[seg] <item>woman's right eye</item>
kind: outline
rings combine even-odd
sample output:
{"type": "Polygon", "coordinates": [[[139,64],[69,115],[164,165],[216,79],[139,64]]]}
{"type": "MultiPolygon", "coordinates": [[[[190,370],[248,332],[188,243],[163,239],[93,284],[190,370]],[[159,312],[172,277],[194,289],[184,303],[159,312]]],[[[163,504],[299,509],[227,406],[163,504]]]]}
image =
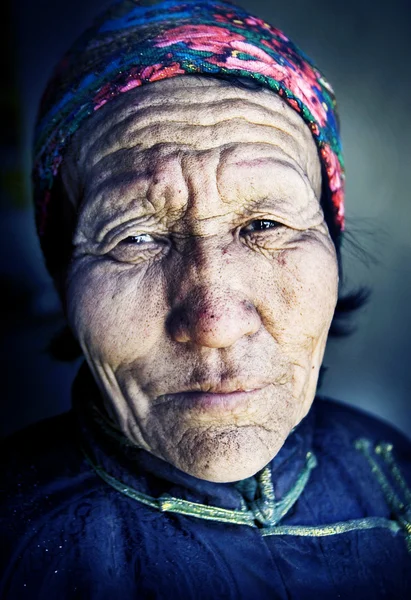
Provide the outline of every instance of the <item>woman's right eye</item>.
{"type": "Polygon", "coordinates": [[[139,235],[135,235],[129,236],[121,241],[120,244],[125,245],[138,245],[146,243],[154,242],[155,241],[153,237],[149,234],[137,234],[139,235]]]}
{"type": "Polygon", "coordinates": [[[143,262],[159,256],[163,255],[168,246],[164,238],[158,238],[146,233],[145,233],[128,236],[119,241],[109,252],[110,257],[120,262],[137,263],[143,262]]]}

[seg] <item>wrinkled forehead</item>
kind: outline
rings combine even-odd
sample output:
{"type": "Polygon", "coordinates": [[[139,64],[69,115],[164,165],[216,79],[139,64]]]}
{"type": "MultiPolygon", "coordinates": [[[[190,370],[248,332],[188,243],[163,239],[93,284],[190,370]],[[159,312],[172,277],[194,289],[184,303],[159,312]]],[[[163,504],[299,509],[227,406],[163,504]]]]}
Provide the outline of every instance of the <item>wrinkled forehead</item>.
{"type": "Polygon", "coordinates": [[[209,152],[219,149],[243,170],[249,161],[269,156],[273,159],[287,160],[306,176],[318,198],[321,186],[321,169],[317,148],[309,128],[298,114],[278,96],[266,89],[250,90],[212,78],[186,76],[153,83],[148,86],[131,90],[101,109],[81,127],[72,140],[62,167],[62,176],[72,202],[76,203],[76,196],[87,186],[99,184],[106,177],[136,170],[140,173],[149,170],[153,171],[153,163],[158,167],[170,165],[170,157],[209,152]]]}

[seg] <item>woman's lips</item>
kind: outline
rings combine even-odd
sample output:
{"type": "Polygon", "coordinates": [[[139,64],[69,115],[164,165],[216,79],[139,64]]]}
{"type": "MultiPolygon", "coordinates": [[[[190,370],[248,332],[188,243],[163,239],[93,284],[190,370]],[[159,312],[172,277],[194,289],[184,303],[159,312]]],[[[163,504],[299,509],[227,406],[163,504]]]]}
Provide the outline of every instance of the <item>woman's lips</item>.
{"type": "Polygon", "coordinates": [[[191,392],[183,392],[172,394],[167,394],[163,397],[168,401],[172,401],[176,407],[189,409],[196,408],[200,408],[204,410],[210,410],[229,411],[255,399],[259,393],[264,388],[260,388],[247,391],[242,390],[229,393],[191,392]]]}

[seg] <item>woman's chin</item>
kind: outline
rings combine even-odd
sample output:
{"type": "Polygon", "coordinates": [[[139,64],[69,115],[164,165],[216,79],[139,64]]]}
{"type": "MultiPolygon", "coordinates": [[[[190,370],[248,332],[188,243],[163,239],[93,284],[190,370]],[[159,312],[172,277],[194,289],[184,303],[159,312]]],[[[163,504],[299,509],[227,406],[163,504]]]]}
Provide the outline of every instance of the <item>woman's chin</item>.
{"type": "Polygon", "coordinates": [[[287,434],[283,436],[276,432],[270,432],[257,426],[252,425],[212,431],[199,432],[194,437],[195,443],[175,446],[172,452],[165,451],[162,458],[186,473],[200,479],[218,483],[225,483],[242,480],[255,474],[271,461],[283,445],[287,434]]]}

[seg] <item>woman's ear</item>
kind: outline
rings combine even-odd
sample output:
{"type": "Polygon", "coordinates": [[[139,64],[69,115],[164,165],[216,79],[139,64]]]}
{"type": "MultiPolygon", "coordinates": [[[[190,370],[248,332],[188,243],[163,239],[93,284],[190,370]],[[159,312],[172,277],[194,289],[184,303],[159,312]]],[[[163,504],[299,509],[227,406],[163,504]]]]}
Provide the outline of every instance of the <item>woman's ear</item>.
{"type": "Polygon", "coordinates": [[[41,245],[46,261],[46,266],[50,273],[60,297],[63,300],[66,273],[72,256],[73,248],[72,241],[77,220],[77,210],[73,204],[69,199],[63,183],[60,173],[54,181],[53,190],[54,201],[49,208],[49,213],[46,231],[41,238],[41,245]]]}
{"type": "MultiPolygon", "coordinates": [[[[62,310],[65,318],[67,319],[66,285],[68,271],[73,251],[72,241],[77,221],[77,210],[69,198],[62,178],[59,173],[53,184],[54,203],[50,207],[49,217],[45,234],[41,239],[41,244],[46,260],[46,266],[52,277],[54,286],[60,299],[62,310]]],[[[69,326],[65,325],[52,339],[46,349],[48,353],[58,360],[65,361],[74,361],[82,355],[82,350],[69,326]]]]}

